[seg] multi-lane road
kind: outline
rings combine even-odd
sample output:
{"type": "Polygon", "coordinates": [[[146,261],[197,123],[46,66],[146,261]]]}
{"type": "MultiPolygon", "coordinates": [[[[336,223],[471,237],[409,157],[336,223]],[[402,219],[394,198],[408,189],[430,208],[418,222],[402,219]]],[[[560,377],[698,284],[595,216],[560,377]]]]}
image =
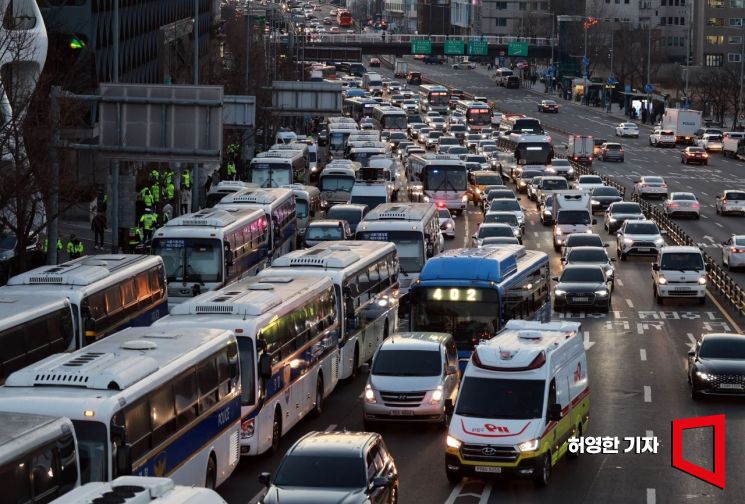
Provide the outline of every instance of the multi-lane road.
{"type": "MultiPolygon", "coordinates": [[[[719,503],[740,502],[745,494],[745,480],[737,471],[745,462],[745,451],[739,449],[740,442],[745,442],[745,433],[740,426],[745,419],[745,406],[740,401],[719,401],[694,402],[690,399],[685,374],[685,358],[693,339],[705,332],[739,329],[710,300],[705,307],[684,301],[658,308],[652,296],[649,258],[633,258],[617,264],[617,279],[610,313],[557,313],[555,317],[581,321],[585,337],[592,393],[589,436],[656,436],[660,444],[658,454],[629,454],[583,455],[576,461],[564,460],[556,467],[549,487],[538,491],[530,481],[484,481],[466,479],[463,484],[451,487],[444,475],[445,432],[436,427],[392,425],[383,430],[384,438],[394,454],[401,477],[401,503],[493,503],[512,502],[647,503],[662,502],[719,503]],[[671,420],[717,413],[727,414],[727,462],[729,473],[726,490],[722,491],[671,468],[671,420]]],[[[302,421],[282,442],[281,453],[303,434],[311,430],[362,430],[362,397],[365,375],[349,384],[341,385],[325,403],[325,410],[321,418],[302,421]]],[[[243,459],[235,473],[219,490],[230,503],[247,503],[263,489],[256,479],[260,471],[275,471],[282,453],[263,457],[243,459]]],[[[533,204],[525,202],[528,218],[525,246],[548,252],[553,273],[560,271],[559,256],[552,251],[550,229],[541,225],[533,204]]],[[[686,436],[686,457],[704,467],[713,468],[711,432],[697,432],[686,436]]],[[[468,213],[457,219],[457,237],[447,243],[449,248],[467,246],[481,219],[481,213],[470,206],[468,213]]],[[[596,229],[608,242],[612,241],[599,224],[596,229]]]]}
{"type": "MultiPolygon", "coordinates": [[[[444,475],[445,432],[441,428],[416,425],[391,425],[381,431],[395,458],[401,478],[400,503],[445,503],[449,504],[521,502],[580,503],[737,503],[745,493],[745,480],[738,469],[745,464],[745,451],[739,448],[744,439],[745,403],[735,400],[692,401],[686,381],[686,355],[693,341],[704,332],[742,330],[710,297],[704,307],[682,300],[659,307],[653,299],[650,258],[632,258],[616,265],[616,285],[609,314],[577,312],[555,313],[555,318],[581,321],[588,355],[591,400],[590,436],[656,436],[659,441],[658,454],[623,453],[623,440],[618,454],[581,455],[577,461],[563,460],[555,469],[549,487],[538,491],[530,481],[465,479],[460,485],[450,485],[444,475]],[[671,468],[671,420],[721,413],[727,416],[726,460],[728,473],[725,491],[671,468]]],[[[640,140],[624,139],[626,162],[622,164],[596,163],[596,169],[619,180],[629,189],[637,175],[654,174],[665,176],[672,190],[696,192],[704,206],[703,219],[681,223],[711,254],[728,233],[744,229],[745,219],[718,217],[713,210],[713,197],[721,189],[740,185],[739,173],[745,165],[715,156],[708,167],[690,167],[679,165],[678,151],[649,148],[644,127],[640,140]]],[[[279,454],[242,459],[234,475],[218,490],[231,503],[257,502],[263,488],[256,479],[261,471],[275,471],[284,451],[303,434],[311,430],[362,430],[362,395],[366,376],[361,376],[351,383],[340,385],[327,401],[321,418],[304,420],[282,440],[279,454]]],[[[422,72],[434,79],[495,100],[503,110],[537,115],[536,104],[541,96],[528,90],[497,90],[484,72],[421,65],[422,72]]],[[[614,139],[612,126],[621,120],[591,108],[568,105],[557,115],[540,115],[547,127],[614,139]]],[[[525,247],[546,251],[550,256],[553,275],[561,270],[558,255],[552,251],[550,229],[541,225],[534,205],[522,198],[528,214],[525,247]]],[[[712,432],[706,429],[687,432],[684,436],[684,457],[701,466],[713,470],[712,432]]],[[[471,236],[483,217],[471,206],[468,212],[457,218],[457,238],[448,242],[448,248],[469,246],[471,236]]],[[[609,244],[614,240],[597,225],[596,230],[609,244]]]]}
{"type": "MultiPolygon", "coordinates": [[[[625,163],[595,161],[593,167],[598,173],[609,176],[624,185],[629,196],[635,180],[642,175],[659,175],[665,178],[670,191],[685,191],[695,193],[701,203],[701,220],[695,220],[682,218],[676,220],[696,243],[721,264],[721,244],[734,233],[745,233],[745,216],[717,216],[715,209],[715,196],[725,189],[745,188],[745,162],[725,157],[717,153],[711,154],[708,166],[686,165],[680,163],[680,152],[683,148],[659,148],[650,146],[648,137],[652,127],[641,125],[639,139],[615,137],[615,126],[623,120],[615,104],[611,115],[600,109],[560,100],[561,108],[559,114],[546,114],[537,112],[537,105],[540,100],[547,97],[544,93],[530,89],[507,89],[496,86],[485,70],[454,70],[448,65],[427,65],[407,57],[410,69],[421,71],[424,76],[445,84],[496,101],[499,111],[529,114],[539,118],[549,130],[557,144],[567,141],[566,133],[588,135],[622,143],[625,151],[625,163]]],[[[745,288],[745,272],[732,270],[731,275],[741,286],[745,288]]],[[[381,73],[391,77],[390,72],[383,69],[381,73]]],[[[535,88],[542,90],[543,86],[535,88]]]]}

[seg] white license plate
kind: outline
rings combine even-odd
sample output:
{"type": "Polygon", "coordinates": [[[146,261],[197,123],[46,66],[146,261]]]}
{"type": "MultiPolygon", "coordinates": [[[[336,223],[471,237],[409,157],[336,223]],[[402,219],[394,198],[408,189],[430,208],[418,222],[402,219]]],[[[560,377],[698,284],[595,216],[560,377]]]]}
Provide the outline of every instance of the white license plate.
{"type": "Polygon", "coordinates": [[[412,416],[414,415],[414,411],[412,410],[391,410],[391,415],[398,416],[412,416]]]}
{"type": "Polygon", "coordinates": [[[571,301],[578,302],[588,302],[590,298],[586,297],[575,297],[571,299],[573,300],[571,301]]]}
{"type": "Polygon", "coordinates": [[[688,292],[693,291],[689,288],[674,288],[673,291],[678,292],[688,292]]]}
{"type": "Polygon", "coordinates": [[[725,383],[719,385],[719,388],[724,389],[738,389],[738,390],[743,388],[743,386],[739,384],[733,384],[725,383]]]}
{"type": "Polygon", "coordinates": [[[640,252],[648,252],[652,249],[648,248],[638,248],[637,250],[640,252]]]}
{"type": "Polygon", "coordinates": [[[501,473],[501,467],[481,466],[476,466],[475,468],[475,472],[486,473],[501,473]]]}

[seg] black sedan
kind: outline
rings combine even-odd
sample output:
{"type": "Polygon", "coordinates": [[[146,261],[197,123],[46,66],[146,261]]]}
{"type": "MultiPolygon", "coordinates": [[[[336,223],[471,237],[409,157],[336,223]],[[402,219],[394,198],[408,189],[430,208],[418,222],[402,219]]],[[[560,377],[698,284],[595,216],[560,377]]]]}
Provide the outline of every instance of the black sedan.
{"type": "Polygon", "coordinates": [[[707,395],[734,395],[741,396],[745,395],[745,336],[731,333],[715,333],[704,335],[688,353],[688,379],[691,389],[691,397],[695,400],[707,395]]]}
{"type": "Polygon", "coordinates": [[[709,156],[705,149],[701,147],[693,146],[689,146],[681,151],[681,163],[687,164],[696,163],[706,165],[708,165],[708,160],[709,156]]]}
{"type": "Polygon", "coordinates": [[[595,212],[605,212],[611,204],[623,200],[623,198],[618,190],[613,187],[597,187],[592,190],[591,201],[593,214],[595,212]]]}
{"type": "Polygon", "coordinates": [[[601,266],[577,265],[567,265],[561,275],[562,276],[553,278],[557,283],[554,290],[554,310],[578,308],[597,308],[604,312],[608,312],[611,304],[611,283],[605,271],[601,266]]]}

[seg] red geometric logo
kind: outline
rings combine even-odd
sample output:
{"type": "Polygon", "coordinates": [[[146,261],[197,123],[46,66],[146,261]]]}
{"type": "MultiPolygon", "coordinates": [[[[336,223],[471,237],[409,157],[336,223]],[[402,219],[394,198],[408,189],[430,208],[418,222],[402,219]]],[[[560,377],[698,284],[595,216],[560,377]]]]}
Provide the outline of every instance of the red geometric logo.
{"type": "Polygon", "coordinates": [[[721,489],[725,489],[726,475],[726,450],[725,443],[726,435],[725,414],[674,420],[672,422],[672,466],[721,489]],[[713,472],[694,464],[683,457],[683,430],[704,427],[714,427],[714,468],[713,472]]]}

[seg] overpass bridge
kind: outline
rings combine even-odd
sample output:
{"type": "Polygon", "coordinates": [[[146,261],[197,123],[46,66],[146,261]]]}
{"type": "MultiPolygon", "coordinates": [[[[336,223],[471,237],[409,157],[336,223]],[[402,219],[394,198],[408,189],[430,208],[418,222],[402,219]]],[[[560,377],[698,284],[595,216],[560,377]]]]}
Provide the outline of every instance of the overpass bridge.
{"type": "Polygon", "coordinates": [[[295,36],[291,35],[266,35],[273,41],[280,44],[302,47],[304,60],[355,60],[357,55],[392,55],[399,56],[415,54],[412,50],[415,46],[430,42],[432,55],[443,55],[446,42],[460,41],[467,50],[470,41],[486,43],[488,56],[492,58],[499,56],[508,56],[508,46],[513,43],[528,43],[528,58],[550,58],[553,47],[557,48],[558,38],[539,37],[487,36],[479,37],[463,36],[390,34],[385,35],[381,32],[355,34],[313,33],[295,36]]]}

